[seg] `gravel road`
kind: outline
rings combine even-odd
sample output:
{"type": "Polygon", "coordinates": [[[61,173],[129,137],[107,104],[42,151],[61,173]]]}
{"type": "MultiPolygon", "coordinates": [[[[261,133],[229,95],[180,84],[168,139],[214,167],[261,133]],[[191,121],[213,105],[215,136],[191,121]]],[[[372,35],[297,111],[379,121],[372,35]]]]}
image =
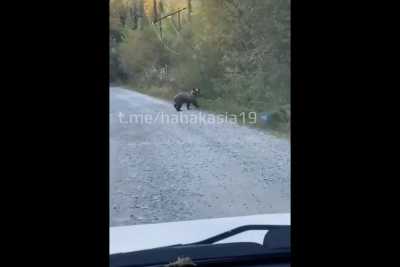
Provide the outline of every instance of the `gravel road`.
{"type": "MultiPolygon", "coordinates": [[[[176,122],[172,119],[178,114],[171,103],[118,87],[110,87],[110,225],[115,226],[234,216],[248,215],[264,213],[290,212],[290,143],[285,139],[277,138],[262,131],[230,123],[210,123],[176,122]]],[[[184,106],[179,114],[193,117],[208,113],[194,109],[187,111],[184,106]]]]}

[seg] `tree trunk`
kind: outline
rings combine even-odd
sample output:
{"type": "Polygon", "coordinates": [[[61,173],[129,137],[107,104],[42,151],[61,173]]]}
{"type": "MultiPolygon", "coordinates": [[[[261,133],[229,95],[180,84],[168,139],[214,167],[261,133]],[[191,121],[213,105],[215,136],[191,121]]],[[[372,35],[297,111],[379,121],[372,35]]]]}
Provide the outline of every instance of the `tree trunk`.
{"type": "Polygon", "coordinates": [[[144,4],[143,0],[139,0],[139,4],[138,17],[138,26],[139,30],[143,30],[144,26],[145,19],[144,4]]]}
{"type": "Polygon", "coordinates": [[[135,29],[135,31],[138,27],[138,10],[136,2],[135,1],[132,12],[133,25],[133,29],[135,29]]]}
{"type": "Polygon", "coordinates": [[[187,0],[188,15],[188,21],[191,22],[192,5],[192,4],[191,0],[187,0]]]}
{"type": "Polygon", "coordinates": [[[158,18],[158,13],[157,4],[157,0],[153,0],[153,22],[155,23],[158,18]]]}

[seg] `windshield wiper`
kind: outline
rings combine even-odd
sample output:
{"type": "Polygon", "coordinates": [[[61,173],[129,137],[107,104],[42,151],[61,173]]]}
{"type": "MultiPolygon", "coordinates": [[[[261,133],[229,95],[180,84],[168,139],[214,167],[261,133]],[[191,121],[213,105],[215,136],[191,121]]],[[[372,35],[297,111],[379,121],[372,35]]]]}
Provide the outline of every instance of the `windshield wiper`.
{"type": "Polygon", "coordinates": [[[195,243],[181,244],[127,253],[122,253],[110,255],[110,267],[147,266],[162,266],[174,261],[179,257],[189,257],[196,265],[212,264],[216,264],[251,261],[267,261],[273,263],[289,263],[291,251],[290,246],[290,226],[284,225],[245,225],[195,243]],[[263,245],[250,242],[240,242],[220,244],[214,244],[217,242],[240,233],[251,230],[269,230],[264,238],[263,245]]]}

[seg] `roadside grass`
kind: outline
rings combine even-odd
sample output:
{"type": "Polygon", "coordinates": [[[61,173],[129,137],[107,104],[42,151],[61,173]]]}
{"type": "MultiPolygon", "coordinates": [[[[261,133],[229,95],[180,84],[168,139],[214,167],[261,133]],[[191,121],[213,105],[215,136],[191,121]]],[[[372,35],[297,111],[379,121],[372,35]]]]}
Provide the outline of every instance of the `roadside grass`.
{"type": "Polygon", "coordinates": [[[141,93],[166,100],[171,101],[176,94],[175,90],[173,88],[169,87],[146,86],[136,86],[130,83],[126,85],[128,89],[129,89],[140,92],[141,93]]]}
{"type": "MultiPolygon", "coordinates": [[[[233,102],[233,101],[220,98],[214,99],[208,99],[200,97],[198,101],[201,109],[216,114],[221,114],[236,115],[238,124],[256,128],[263,130],[279,138],[290,139],[290,123],[280,122],[276,121],[267,126],[258,120],[254,123],[249,123],[249,113],[254,111],[254,109],[233,102]]],[[[175,88],[165,86],[161,87],[155,86],[136,86],[131,83],[125,84],[126,88],[132,90],[151,96],[172,102],[172,100],[178,92],[175,88]]]]}

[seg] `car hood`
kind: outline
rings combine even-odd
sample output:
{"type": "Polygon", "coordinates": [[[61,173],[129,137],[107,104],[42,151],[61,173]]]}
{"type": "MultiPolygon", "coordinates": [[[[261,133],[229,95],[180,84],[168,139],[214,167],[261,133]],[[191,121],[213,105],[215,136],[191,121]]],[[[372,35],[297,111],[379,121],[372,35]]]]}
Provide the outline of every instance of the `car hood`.
{"type": "MultiPolygon", "coordinates": [[[[190,243],[199,241],[243,225],[290,225],[290,213],[279,213],[275,214],[266,214],[247,216],[197,220],[162,223],[125,226],[110,227],[110,254],[129,252],[172,245],[190,243]]],[[[253,242],[261,244],[267,231],[261,230],[245,232],[218,242],[218,243],[241,242],[253,242]]]]}

